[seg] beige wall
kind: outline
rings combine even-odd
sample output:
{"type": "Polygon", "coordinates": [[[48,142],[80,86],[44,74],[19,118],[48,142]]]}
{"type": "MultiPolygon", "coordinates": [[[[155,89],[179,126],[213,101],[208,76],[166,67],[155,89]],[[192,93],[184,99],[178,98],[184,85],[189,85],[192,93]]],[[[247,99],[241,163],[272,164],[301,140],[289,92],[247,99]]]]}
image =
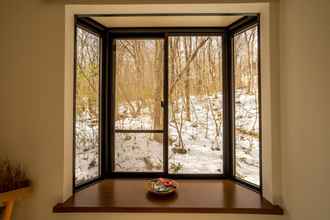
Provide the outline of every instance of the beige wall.
{"type": "Polygon", "coordinates": [[[281,2],[280,24],[281,28],[280,37],[281,73],[280,77],[281,131],[282,163],[282,183],[284,203],[289,212],[290,219],[319,219],[330,220],[330,139],[330,116],[330,72],[329,68],[330,62],[330,20],[329,16],[330,8],[330,0],[303,1],[299,0],[285,0],[281,2]]]}
{"type": "MultiPolygon", "coordinates": [[[[53,214],[51,210],[54,204],[61,199],[63,188],[63,174],[64,112],[64,2],[86,2],[88,1],[40,0],[1,0],[0,9],[0,154],[24,163],[34,183],[35,192],[32,197],[21,202],[16,206],[15,219],[83,219],[119,219],[165,219],[168,215],[162,214],[53,214]]],[[[283,220],[289,218],[294,220],[307,219],[330,220],[329,189],[326,184],[329,179],[329,162],[327,161],[330,145],[326,138],[330,136],[329,129],[326,125],[330,123],[327,112],[330,112],[329,103],[329,72],[326,67],[330,60],[327,51],[329,47],[329,22],[326,15],[330,9],[328,0],[321,1],[295,0],[282,0],[280,4],[280,33],[271,36],[272,48],[280,47],[280,53],[273,52],[271,71],[278,74],[272,74],[273,85],[275,92],[271,94],[272,103],[280,106],[280,111],[274,111],[273,118],[281,132],[272,134],[277,138],[276,142],[283,150],[273,152],[282,158],[282,166],[277,165],[272,172],[278,173],[278,178],[282,183],[283,204],[288,211],[287,216],[237,215],[206,215],[174,214],[169,216],[175,219],[192,219],[263,220],[283,220]],[[311,37],[317,37],[317,41],[312,44],[311,37]],[[279,69],[279,53],[281,65],[279,69]]],[[[278,4],[273,1],[272,13],[278,13],[278,4]]],[[[255,1],[241,0],[236,2],[257,2],[255,1]]],[[[96,0],[91,2],[109,2],[96,0]]]]}

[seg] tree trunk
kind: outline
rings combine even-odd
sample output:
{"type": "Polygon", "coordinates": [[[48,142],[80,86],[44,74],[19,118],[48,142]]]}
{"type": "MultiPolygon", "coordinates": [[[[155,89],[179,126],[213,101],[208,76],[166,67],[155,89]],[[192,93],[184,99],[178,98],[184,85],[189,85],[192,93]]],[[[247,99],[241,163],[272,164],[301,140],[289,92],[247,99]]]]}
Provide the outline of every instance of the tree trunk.
{"type": "Polygon", "coordinates": [[[253,59],[253,52],[251,47],[251,43],[253,43],[254,37],[254,32],[251,32],[249,36],[248,36],[247,32],[244,32],[245,44],[246,42],[248,52],[247,56],[248,68],[248,72],[249,76],[247,77],[248,79],[247,88],[248,86],[248,94],[251,94],[253,89],[253,63],[252,65],[253,59]]]}
{"type": "MultiPolygon", "coordinates": [[[[185,117],[187,121],[191,121],[190,102],[190,67],[188,67],[186,72],[185,83],[185,117]]],[[[184,40],[185,55],[185,59],[186,63],[188,63],[191,52],[191,37],[185,37],[184,40]]]]}
{"type": "MultiPolygon", "coordinates": [[[[153,108],[154,120],[153,129],[161,129],[162,124],[161,109],[161,104],[162,98],[161,100],[162,94],[161,96],[162,90],[162,66],[163,68],[162,61],[163,60],[162,53],[162,46],[161,42],[157,40],[156,42],[154,67],[155,80],[154,85],[155,85],[154,92],[154,110],[153,108]]],[[[153,137],[154,140],[160,143],[164,142],[163,141],[163,138],[161,134],[155,133],[153,137]]]]}

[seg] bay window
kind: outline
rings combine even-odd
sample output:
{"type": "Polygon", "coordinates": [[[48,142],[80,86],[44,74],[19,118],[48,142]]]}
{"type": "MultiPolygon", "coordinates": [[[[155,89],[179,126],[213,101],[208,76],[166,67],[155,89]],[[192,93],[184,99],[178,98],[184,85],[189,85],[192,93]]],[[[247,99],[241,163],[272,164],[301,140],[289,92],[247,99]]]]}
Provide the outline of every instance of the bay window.
{"type": "Polygon", "coordinates": [[[108,27],[87,16],[76,16],[75,55],[74,156],[74,186],[79,187],[99,179],[110,178],[150,178],[154,177],[232,179],[248,185],[256,189],[261,189],[261,146],[259,40],[259,16],[242,16],[227,27],[150,27],[144,28],[108,27]]]}

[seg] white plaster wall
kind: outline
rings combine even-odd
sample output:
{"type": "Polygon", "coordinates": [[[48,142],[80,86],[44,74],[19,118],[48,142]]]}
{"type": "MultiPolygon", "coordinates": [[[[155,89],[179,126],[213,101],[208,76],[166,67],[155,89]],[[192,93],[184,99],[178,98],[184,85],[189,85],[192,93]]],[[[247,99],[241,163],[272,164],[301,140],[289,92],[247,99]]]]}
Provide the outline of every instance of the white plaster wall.
{"type": "Polygon", "coordinates": [[[330,85],[330,73],[329,69],[330,61],[330,21],[329,17],[330,1],[326,0],[283,0],[280,7],[280,77],[280,100],[282,163],[282,177],[283,199],[284,205],[288,211],[288,217],[295,220],[304,219],[330,220],[330,164],[329,160],[330,152],[330,125],[330,85]]]}

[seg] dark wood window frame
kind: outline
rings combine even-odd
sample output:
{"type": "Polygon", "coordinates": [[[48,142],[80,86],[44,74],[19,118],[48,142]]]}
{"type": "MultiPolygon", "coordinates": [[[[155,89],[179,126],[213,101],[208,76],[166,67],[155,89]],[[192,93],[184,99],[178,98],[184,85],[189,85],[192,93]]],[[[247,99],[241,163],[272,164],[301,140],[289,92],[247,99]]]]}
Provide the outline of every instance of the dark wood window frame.
{"type": "MultiPolygon", "coordinates": [[[[74,191],[81,189],[100,180],[112,178],[141,178],[166,177],[182,179],[230,179],[245,185],[254,190],[261,192],[262,186],[262,170],[261,166],[262,162],[261,127],[261,108],[260,71],[258,76],[259,98],[259,158],[259,168],[260,182],[259,186],[253,184],[240,179],[234,175],[234,116],[233,111],[234,107],[233,82],[233,37],[237,34],[254,26],[258,26],[258,68],[260,69],[260,35],[259,14],[245,16],[227,27],[203,27],[189,28],[185,27],[165,28],[107,28],[91,19],[86,15],[75,15],[75,27],[80,27],[90,32],[99,36],[101,40],[100,57],[100,145],[100,176],[87,182],[77,185],[75,183],[75,166],[73,166],[73,187],[74,191]],[[222,37],[222,51],[223,57],[222,61],[223,71],[223,97],[224,129],[223,136],[224,140],[223,161],[223,174],[168,174],[168,142],[167,138],[168,130],[168,99],[167,95],[168,79],[168,36],[194,36],[198,35],[214,35],[222,37]],[[164,172],[158,173],[142,173],[144,172],[119,173],[113,172],[113,159],[115,126],[114,119],[114,102],[115,92],[114,63],[113,40],[120,38],[160,38],[164,40],[164,126],[162,131],[156,130],[151,132],[164,132],[164,162],[164,172]]],[[[74,61],[76,64],[76,37],[75,39],[74,61]]],[[[73,161],[75,161],[75,151],[73,155],[73,161]]]]}

